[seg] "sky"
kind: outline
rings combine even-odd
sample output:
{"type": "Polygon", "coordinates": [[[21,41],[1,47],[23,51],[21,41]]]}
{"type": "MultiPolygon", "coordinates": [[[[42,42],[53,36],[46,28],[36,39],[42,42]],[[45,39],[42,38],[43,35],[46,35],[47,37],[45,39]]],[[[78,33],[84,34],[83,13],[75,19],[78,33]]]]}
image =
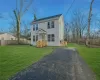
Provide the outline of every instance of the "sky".
{"type": "MultiPolygon", "coordinates": [[[[87,15],[88,11],[89,11],[89,7],[90,3],[91,0],[75,0],[74,4],[73,5],[67,15],[66,14],[66,13],[70,6],[73,1],[74,0],[34,0],[33,4],[31,5],[29,10],[23,15],[22,20],[26,22],[26,23],[30,23],[34,18],[33,14],[35,13],[38,19],[41,18],[51,16],[58,14],[63,14],[65,20],[70,20],[72,16],[73,11],[78,10],[80,10],[87,15]]],[[[0,0],[0,15],[4,16],[2,17],[4,18],[0,18],[0,30],[7,31],[9,31],[10,26],[11,27],[10,23],[12,22],[11,16],[13,16],[13,11],[16,7],[16,0],[0,0]]],[[[96,14],[97,17],[100,17],[100,0],[95,0],[94,4],[93,5],[93,14],[96,14]]]]}

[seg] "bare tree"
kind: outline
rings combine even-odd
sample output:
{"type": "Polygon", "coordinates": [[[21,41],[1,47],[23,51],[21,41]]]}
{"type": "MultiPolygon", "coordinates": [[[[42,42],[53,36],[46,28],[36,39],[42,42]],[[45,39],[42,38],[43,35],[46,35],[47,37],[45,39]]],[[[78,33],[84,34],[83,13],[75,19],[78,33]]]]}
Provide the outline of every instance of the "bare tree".
{"type": "Polygon", "coordinates": [[[100,39],[100,20],[99,18],[96,22],[95,26],[96,26],[97,31],[96,32],[96,36],[97,34],[100,39]]]}
{"type": "Polygon", "coordinates": [[[18,3],[18,0],[16,0],[16,9],[13,11],[16,19],[17,33],[18,43],[19,45],[20,39],[20,29],[21,19],[23,15],[24,15],[31,5],[33,1],[34,0],[20,0],[18,3]]]}
{"type": "Polygon", "coordinates": [[[9,24],[10,24],[9,31],[11,33],[15,36],[17,37],[17,31],[16,20],[14,16],[12,15],[10,15],[11,21],[9,24]]]}
{"type": "Polygon", "coordinates": [[[70,41],[75,42],[76,42],[75,31],[75,24],[73,19],[70,24],[71,32],[72,36],[72,40],[70,41]]]}
{"type": "Polygon", "coordinates": [[[74,42],[79,42],[79,39],[82,39],[84,30],[86,29],[87,24],[86,20],[86,16],[80,11],[75,11],[72,16],[73,16],[71,21],[70,24],[71,31],[73,38],[74,42]]]}
{"type": "Polygon", "coordinates": [[[4,33],[4,31],[1,27],[0,29],[0,33],[4,33]]]}
{"type": "Polygon", "coordinates": [[[22,30],[23,34],[23,38],[24,36],[27,40],[30,36],[30,34],[29,23],[27,23],[23,22],[23,32],[22,30]]]}
{"type": "Polygon", "coordinates": [[[96,22],[96,27],[97,25],[98,30],[100,30],[100,20],[99,18],[96,22]]]}
{"type": "MultiPolygon", "coordinates": [[[[0,19],[4,18],[3,17],[3,16],[0,12],[0,19]]],[[[4,32],[2,28],[0,29],[0,33],[4,32]]]]}
{"type": "Polygon", "coordinates": [[[66,41],[70,41],[70,35],[69,37],[70,33],[70,27],[69,23],[66,23],[65,26],[65,31],[64,35],[65,33],[64,37],[66,41]]]}
{"type": "Polygon", "coordinates": [[[90,7],[88,19],[88,25],[87,36],[86,45],[89,46],[90,33],[90,27],[91,23],[92,11],[92,7],[94,0],[92,0],[90,4],[90,7]]]}

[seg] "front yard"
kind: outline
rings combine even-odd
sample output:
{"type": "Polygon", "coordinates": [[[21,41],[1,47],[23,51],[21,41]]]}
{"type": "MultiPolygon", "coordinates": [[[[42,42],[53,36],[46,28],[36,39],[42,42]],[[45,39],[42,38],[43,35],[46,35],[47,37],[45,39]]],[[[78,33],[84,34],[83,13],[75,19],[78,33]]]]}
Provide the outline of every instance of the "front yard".
{"type": "Polygon", "coordinates": [[[24,46],[20,45],[22,46],[3,46],[1,47],[0,45],[0,80],[8,80],[8,78],[9,78],[16,73],[32,64],[39,60],[44,56],[47,55],[53,50],[52,47],[42,48],[38,48],[30,46],[24,46]]]}
{"type": "MultiPolygon", "coordinates": [[[[13,75],[27,67],[39,60],[44,56],[49,54],[51,51],[52,53],[53,47],[39,48],[34,47],[30,46],[25,46],[19,45],[21,46],[3,46],[1,47],[0,45],[0,80],[8,80],[8,78],[9,78],[13,75]]],[[[97,79],[98,80],[100,80],[100,48],[87,48],[86,46],[82,45],[72,44],[68,44],[68,47],[73,47],[77,48],[80,54],[83,58],[88,64],[91,69],[95,72],[97,79]]]]}
{"type": "Polygon", "coordinates": [[[95,72],[97,79],[98,80],[100,80],[100,48],[88,48],[84,45],[72,44],[68,44],[68,47],[75,47],[77,50],[78,48],[78,50],[80,54],[83,58],[88,64],[91,69],[95,72]]]}

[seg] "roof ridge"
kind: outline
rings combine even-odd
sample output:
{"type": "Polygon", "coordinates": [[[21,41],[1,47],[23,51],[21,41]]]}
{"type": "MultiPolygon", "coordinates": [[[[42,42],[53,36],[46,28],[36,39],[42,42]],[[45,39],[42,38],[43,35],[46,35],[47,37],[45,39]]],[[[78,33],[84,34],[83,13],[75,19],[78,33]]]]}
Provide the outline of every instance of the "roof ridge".
{"type": "Polygon", "coordinates": [[[38,19],[33,21],[34,22],[47,19],[52,18],[59,17],[63,14],[57,14],[59,15],[50,16],[38,19]]]}

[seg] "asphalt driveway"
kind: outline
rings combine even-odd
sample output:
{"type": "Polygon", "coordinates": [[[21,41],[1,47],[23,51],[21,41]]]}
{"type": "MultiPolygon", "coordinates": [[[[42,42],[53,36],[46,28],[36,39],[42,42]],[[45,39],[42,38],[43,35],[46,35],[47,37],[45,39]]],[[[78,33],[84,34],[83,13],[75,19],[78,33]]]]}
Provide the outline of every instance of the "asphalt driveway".
{"type": "Polygon", "coordinates": [[[46,56],[42,59],[36,63],[18,73],[9,80],[96,80],[94,79],[94,75],[93,73],[84,61],[79,55],[77,51],[74,49],[59,48],[55,50],[50,55],[46,56]]]}

